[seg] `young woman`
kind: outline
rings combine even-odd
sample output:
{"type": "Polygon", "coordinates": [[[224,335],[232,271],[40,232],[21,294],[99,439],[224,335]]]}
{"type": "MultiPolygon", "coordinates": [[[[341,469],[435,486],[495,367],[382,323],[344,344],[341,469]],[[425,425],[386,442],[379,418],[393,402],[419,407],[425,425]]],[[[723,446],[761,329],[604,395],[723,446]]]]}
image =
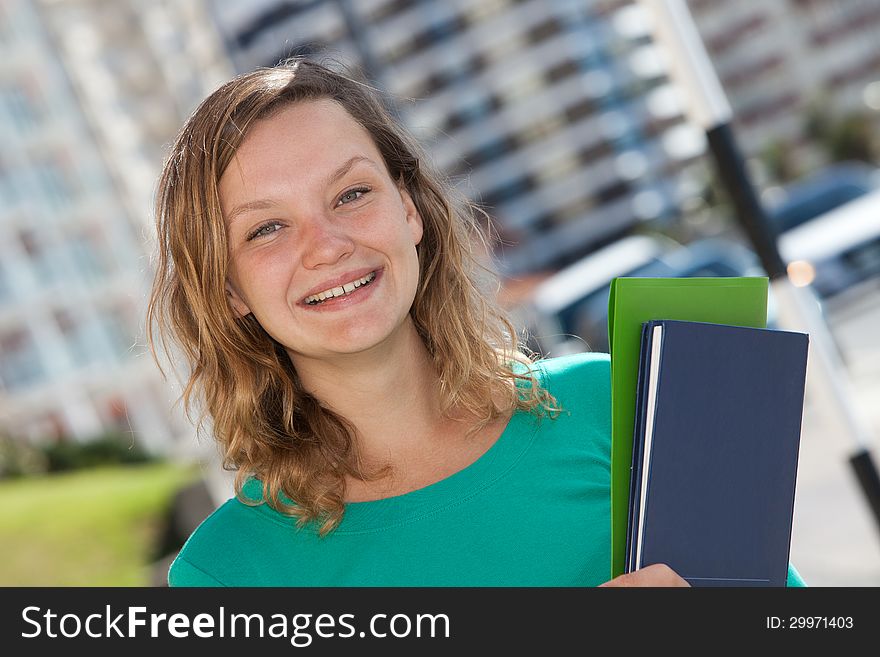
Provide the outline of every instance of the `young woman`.
{"type": "MultiPolygon", "coordinates": [[[[170,585],[285,586],[600,585],[610,573],[610,440],[609,363],[607,355],[587,354],[534,363],[518,350],[514,328],[490,302],[491,292],[477,277],[480,268],[471,249],[477,233],[473,208],[455,197],[369,87],[310,61],[297,60],[240,76],[218,89],[195,111],[174,144],[158,185],[159,262],[148,318],[164,338],[173,338],[191,367],[184,401],[200,399],[228,468],[236,469],[236,494],[196,529],[169,570],[170,585]]],[[[657,565],[610,581],[614,586],[687,585],[669,568],[657,565]]]]}

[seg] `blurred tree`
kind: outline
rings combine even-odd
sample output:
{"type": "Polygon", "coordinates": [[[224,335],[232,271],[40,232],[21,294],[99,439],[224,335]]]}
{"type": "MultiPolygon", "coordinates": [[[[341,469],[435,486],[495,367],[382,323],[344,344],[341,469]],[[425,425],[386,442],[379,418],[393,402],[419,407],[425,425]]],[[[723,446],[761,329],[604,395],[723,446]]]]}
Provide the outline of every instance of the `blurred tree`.
{"type": "Polygon", "coordinates": [[[124,435],[115,433],[110,433],[85,441],[59,441],[45,447],[44,451],[47,462],[47,471],[56,472],[86,468],[112,464],[142,463],[152,461],[153,457],[143,450],[128,437],[124,435]]]}
{"type": "Polygon", "coordinates": [[[42,451],[24,441],[0,434],[0,480],[10,478],[43,473],[48,469],[48,459],[42,451]]]}
{"type": "Polygon", "coordinates": [[[809,139],[818,143],[824,142],[832,132],[834,120],[827,99],[823,96],[818,96],[813,99],[807,109],[804,120],[803,129],[803,134],[809,139]]]}
{"type": "Polygon", "coordinates": [[[834,112],[825,97],[819,96],[811,103],[804,120],[803,132],[806,137],[817,144],[825,153],[830,161],[835,162],[850,160],[857,160],[876,165],[880,162],[880,126],[872,116],[864,112],[852,111],[839,115],[834,112]]]}
{"type": "Polygon", "coordinates": [[[768,175],[774,180],[781,184],[790,182],[800,177],[803,173],[792,148],[781,140],[776,140],[769,143],[761,153],[761,159],[766,167],[768,175]]]}
{"type": "Polygon", "coordinates": [[[836,161],[851,160],[860,160],[874,165],[879,160],[875,135],[875,127],[869,117],[863,113],[851,113],[841,118],[835,125],[829,137],[827,147],[832,160],[836,161]]]}

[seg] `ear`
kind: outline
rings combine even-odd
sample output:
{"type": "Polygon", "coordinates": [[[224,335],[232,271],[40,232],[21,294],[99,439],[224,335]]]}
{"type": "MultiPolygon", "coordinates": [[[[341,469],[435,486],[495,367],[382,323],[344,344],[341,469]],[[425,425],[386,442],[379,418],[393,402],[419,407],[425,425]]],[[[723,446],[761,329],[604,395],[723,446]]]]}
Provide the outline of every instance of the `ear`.
{"type": "Polygon", "coordinates": [[[422,239],[424,228],[423,221],[408,191],[402,181],[398,183],[398,188],[405,210],[407,223],[410,228],[413,239],[413,244],[418,245],[422,239]]]}
{"type": "Polygon", "coordinates": [[[252,312],[235,289],[231,282],[227,281],[225,287],[228,300],[237,318],[245,317],[252,312]]]}

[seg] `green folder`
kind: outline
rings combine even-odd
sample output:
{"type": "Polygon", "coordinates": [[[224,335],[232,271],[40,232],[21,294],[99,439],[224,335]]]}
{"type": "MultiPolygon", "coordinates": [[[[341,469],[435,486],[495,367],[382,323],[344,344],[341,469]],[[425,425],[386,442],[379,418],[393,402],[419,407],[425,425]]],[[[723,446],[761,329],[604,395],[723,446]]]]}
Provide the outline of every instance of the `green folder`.
{"type": "Polygon", "coordinates": [[[766,327],[768,284],[767,277],[710,278],[617,278],[612,281],[609,300],[608,333],[611,368],[612,446],[611,455],[611,495],[612,538],[611,578],[624,573],[632,449],[641,329],[643,322],[662,319],[696,321],[762,328],[766,327]]]}

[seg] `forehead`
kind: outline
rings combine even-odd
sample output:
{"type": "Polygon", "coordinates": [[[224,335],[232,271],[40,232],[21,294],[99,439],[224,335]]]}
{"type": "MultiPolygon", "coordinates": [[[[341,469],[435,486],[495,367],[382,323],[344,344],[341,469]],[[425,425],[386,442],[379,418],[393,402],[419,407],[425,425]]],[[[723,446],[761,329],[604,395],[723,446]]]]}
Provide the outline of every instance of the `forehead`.
{"type": "Polygon", "coordinates": [[[353,149],[368,150],[370,154],[379,156],[378,150],[370,134],[340,104],[328,99],[303,101],[281,107],[266,118],[260,119],[251,126],[238,148],[236,154],[237,159],[256,159],[262,156],[272,158],[299,159],[313,166],[329,161],[333,162],[339,158],[335,155],[342,149],[353,149]]]}
{"type": "Polygon", "coordinates": [[[339,104],[328,99],[293,103],[283,107],[250,127],[220,180],[219,190],[224,211],[232,204],[251,199],[319,188],[325,184],[330,174],[351,158],[362,157],[372,161],[382,172],[386,172],[382,156],[369,133],[339,104]]]}

